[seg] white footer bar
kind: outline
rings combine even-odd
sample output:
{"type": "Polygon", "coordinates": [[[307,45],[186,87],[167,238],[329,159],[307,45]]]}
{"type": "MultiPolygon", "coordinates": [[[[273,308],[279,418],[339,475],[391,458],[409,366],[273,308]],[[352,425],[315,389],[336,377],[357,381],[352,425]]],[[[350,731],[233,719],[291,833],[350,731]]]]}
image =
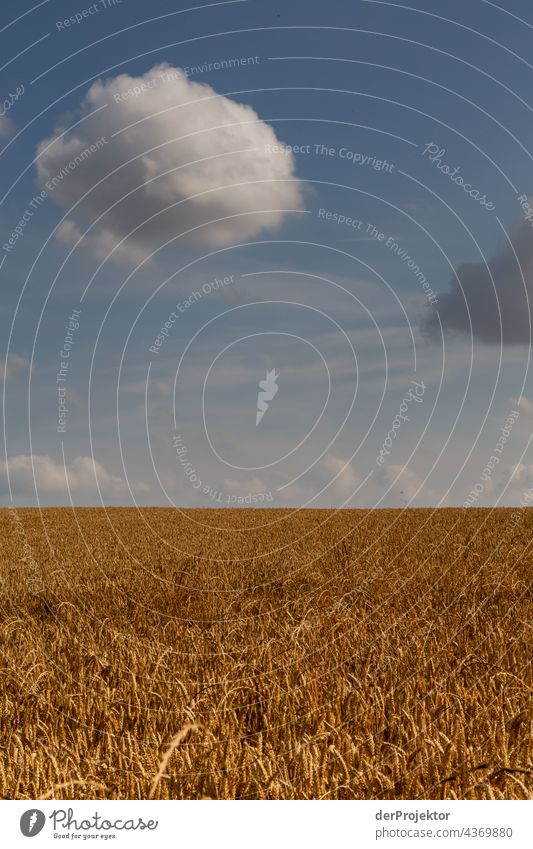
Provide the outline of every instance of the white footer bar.
{"type": "Polygon", "coordinates": [[[68,845],[134,847],[193,847],[197,849],[227,847],[236,849],[328,849],[336,846],[355,849],[401,847],[412,849],[436,849],[450,847],[529,849],[533,846],[533,810],[530,801],[293,801],[48,801],[4,801],[0,802],[1,844],[6,847],[42,847],[68,845]]]}

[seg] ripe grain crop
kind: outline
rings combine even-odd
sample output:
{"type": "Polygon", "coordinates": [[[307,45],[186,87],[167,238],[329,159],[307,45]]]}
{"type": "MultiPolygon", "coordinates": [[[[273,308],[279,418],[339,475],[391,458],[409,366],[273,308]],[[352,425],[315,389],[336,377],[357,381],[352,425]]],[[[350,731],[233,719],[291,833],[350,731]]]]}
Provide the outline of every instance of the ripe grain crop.
{"type": "Polygon", "coordinates": [[[1,564],[0,794],[5,798],[318,799],[525,799],[532,794],[530,623],[533,531],[533,511],[523,509],[516,521],[511,510],[405,510],[349,511],[112,509],[0,510],[1,564]]]}

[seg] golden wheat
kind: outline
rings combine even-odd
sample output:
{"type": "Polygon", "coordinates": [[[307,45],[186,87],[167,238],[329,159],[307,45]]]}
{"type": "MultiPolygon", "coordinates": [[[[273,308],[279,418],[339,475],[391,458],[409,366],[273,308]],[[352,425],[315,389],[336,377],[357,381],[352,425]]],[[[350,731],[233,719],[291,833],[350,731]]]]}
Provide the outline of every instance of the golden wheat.
{"type": "Polygon", "coordinates": [[[530,647],[527,629],[531,606],[533,515],[522,509],[517,522],[510,510],[306,511],[115,510],[1,510],[2,645],[0,794],[8,798],[173,798],[388,799],[411,798],[527,798],[532,788],[530,647]]]}

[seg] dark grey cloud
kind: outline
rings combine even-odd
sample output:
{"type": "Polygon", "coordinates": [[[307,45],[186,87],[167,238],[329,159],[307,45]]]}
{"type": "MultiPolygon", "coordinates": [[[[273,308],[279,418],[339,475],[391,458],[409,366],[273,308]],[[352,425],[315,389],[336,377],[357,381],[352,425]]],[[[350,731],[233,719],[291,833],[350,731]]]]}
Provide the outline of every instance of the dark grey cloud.
{"type": "Polygon", "coordinates": [[[438,303],[429,308],[421,327],[422,333],[429,339],[440,338],[439,318],[445,333],[473,335],[474,339],[493,345],[529,345],[531,341],[531,310],[533,303],[533,231],[532,222],[524,218],[514,225],[510,237],[511,245],[507,239],[501,248],[485,263],[470,263],[459,266],[450,282],[448,291],[437,293],[438,303]]]}

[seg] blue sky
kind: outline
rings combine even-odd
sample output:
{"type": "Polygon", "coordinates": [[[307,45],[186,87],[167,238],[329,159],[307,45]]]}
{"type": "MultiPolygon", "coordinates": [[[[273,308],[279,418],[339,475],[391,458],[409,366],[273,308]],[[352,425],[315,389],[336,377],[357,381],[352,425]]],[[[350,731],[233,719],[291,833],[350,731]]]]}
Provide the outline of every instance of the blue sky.
{"type": "Polygon", "coordinates": [[[1,504],[155,504],[185,506],[480,506],[521,504],[533,481],[529,295],[533,293],[532,65],[528,61],[533,19],[527,2],[424,2],[412,7],[391,2],[229,2],[196,6],[166,2],[47,2],[2,4],[2,61],[0,257],[4,456],[0,465],[1,504]],[[260,391],[267,407],[256,425],[260,391]]]}

